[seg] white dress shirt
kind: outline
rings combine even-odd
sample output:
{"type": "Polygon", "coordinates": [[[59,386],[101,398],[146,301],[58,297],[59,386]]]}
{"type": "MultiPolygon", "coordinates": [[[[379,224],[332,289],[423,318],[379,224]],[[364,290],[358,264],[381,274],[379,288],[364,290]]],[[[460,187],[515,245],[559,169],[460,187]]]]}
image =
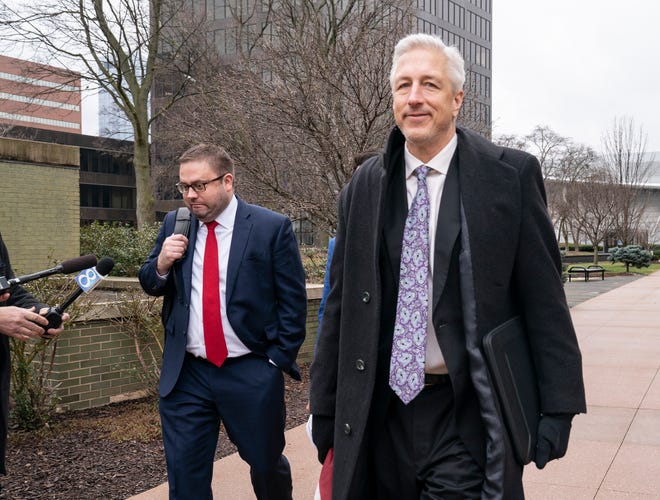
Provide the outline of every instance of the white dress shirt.
{"type": "MultiPolygon", "coordinates": [[[[223,210],[215,220],[219,223],[214,230],[218,243],[218,253],[220,277],[220,300],[222,324],[229,357],[237,357],[251,352],[237,336],[227,318],[226,309],[226,289],[228,262],[234,224],[238,203],[234,195],[227,207],[223,210]]],[[[206,348],[204,339],[202,307],[203,267],[206,240],[208,231],[206,224],[199,222],[193,257],[190,305],[186,350],[196,356],[206,358],[206,348]]]]}
{"type": "Polygon", "coordinates": [[[430,204],[429,221],[429,272],[428,276],[429,296],[429,306],[427,331],[425,373],[442,374],[448,373],[445,361],[439,346],[432,321],[434,252],[437,221],[445,179],[453,156],[457,146],[457,137],[455,133],[449,143],[434,157],[430,161],[425,163],[415,157],[410,153],[406,143],[404,155],[407,197],[409,209],[417,191],[418,181],[413,171],[423,164],[430,168],[427,177],[427,184],[430,204]]]}

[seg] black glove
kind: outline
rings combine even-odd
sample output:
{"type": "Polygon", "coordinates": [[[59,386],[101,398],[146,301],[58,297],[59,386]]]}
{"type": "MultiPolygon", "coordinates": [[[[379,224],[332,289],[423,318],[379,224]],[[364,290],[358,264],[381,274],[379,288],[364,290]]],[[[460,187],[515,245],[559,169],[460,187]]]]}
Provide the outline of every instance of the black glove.
{"type": "Polygon", "coordinates": [[[323,464],[328,451],[333,447],[334,435],[334,417],[314,415],[312,417],[312,439],[317,449],[319,463],[323,464]]]}
{"type": "Polygon", "coordinates": [[[571,422],[574,415],[570,414],[549,414],[541,417],[538,427],[538,434],[535,458],[534,460],[538,469],[543,469],[548,461],[563,457],[567,450],[571,426],[571,422]]]}

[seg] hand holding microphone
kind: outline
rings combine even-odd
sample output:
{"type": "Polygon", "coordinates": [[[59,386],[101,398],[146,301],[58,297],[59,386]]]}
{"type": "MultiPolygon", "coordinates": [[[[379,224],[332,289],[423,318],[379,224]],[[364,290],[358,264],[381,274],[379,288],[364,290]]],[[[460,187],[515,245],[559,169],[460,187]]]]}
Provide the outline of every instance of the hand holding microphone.
{"type": "Polygon", "coordinates": [[[62,316],[66,308],[70,305],[83,293],[89,293],[111,272],[114,266],[114,260],[109,257],[104,257],[99,260],[97,265],[88,269],[84,269],[75,279],[79,288],[68,297],[66,301],[59,306],[55,307],[51,307],[45,315],[48,320],[48,324],[44,329],[43,337],[52,338],[46,332],[52,328],[59,328],[62,322],[62,316]]]}

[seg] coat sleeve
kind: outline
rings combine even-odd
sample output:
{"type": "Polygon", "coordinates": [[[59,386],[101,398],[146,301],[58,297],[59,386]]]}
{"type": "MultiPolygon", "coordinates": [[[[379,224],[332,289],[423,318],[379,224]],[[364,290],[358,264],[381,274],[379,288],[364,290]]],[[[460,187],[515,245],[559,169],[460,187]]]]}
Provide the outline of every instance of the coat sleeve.
{"type": "Polygon", "coordinates": [[[522,213],[514,275],[518,299],[525,319],[537,375],[542,413],[580,413],[586,411],[581,356],[563,287],[561,258],[553,226],[547,211],[545,191],[540,167],[535,157],[526,155],[526,159],[519,171],[522,197],[521,209],[522,213]]]}
{"type": "Polygon", "coordinates": [[[296,378],[300,378],[294,366],[298,351],[304,340],[306,333],[305,329],[307,306],[305,276],[297,243],[290,220],[286,218],[280,226],[276,236],[272,258],[273,262],[273,283],[275,300],[277,312],[277,339],[267,347],[266,354],[280,368],[296,378]]]}
{"type": "MultiPolygon", "coordinates": [[[[15,306],[23,308],[28,308],[35,307],[37,312],[41,309],[49,306],[39,301],[23,287],[19,285],[11,288],[10,292],[10,296],[8,300],[4,302],[0,302],[0,306],[15,306]]],[[[8,252],[1,235],[0,236],[0,275],[4,275],[8,280],[16,277],[12,269],[8,252]]]]}
{"type": "Polygon", "coordinates": [[[162,279],[158,274],[156,270],[158,257],[161,251],[163,243],[166,238],[173,231],[173,223],[174,213],[170,211],[167,215],[161,227],[152,250],[138,272],[138,278],[143,289],[148,295],[157,296],[165,295],[172,283],[172,272],[168,275],[167,279],[162,279]]]}
{"type": "Polygon", "coordinates": [[[318,316],[318,322],[319,330],[322,323],[323,314],[325,309],[325,305],[330,288],[330,269],[333,252],[334,250],[335,239],[334,237],[329,240],[328,245],[327,252],[327,256],[324,279],[323,288],[321,301],[319,305],[318,316]]]}
{"type": "Polygon", "coordinates": [[[339,337],[341,320],[341,306],[344,270],[345,234],[345,222],[343,217],[348,190],[344,189],[340,194],[338,212],[338,227],[330,262],[329,275],[330,289],[325,304],[323,319],[317,335],[315,358],[310,368],[310,409],[312,414],[321,416],[334,417],[338,374],[339,337]]]}

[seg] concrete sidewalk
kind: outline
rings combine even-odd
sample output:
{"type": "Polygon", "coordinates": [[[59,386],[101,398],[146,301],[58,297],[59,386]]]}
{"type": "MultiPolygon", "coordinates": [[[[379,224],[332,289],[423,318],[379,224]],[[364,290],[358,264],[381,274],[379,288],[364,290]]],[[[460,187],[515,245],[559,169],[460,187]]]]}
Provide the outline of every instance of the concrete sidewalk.
{"type": "MultiPolygon", "coordinates": [[[[557,499],[586,499],[609,500],[632,499],[660,499],[660,272],[627,284],[579,304],[571,309],[583,357],[588,413],[575,418],[568,453],[562,460],[551,462],[542,472],[529,465],[525,471],[525,487],[528,498],[532,500],[557,499]]],[[[606,286],[591,281],[582,285],[606,286]]],[[[569,284],[566,291],[571,295],[569,284]]]]}
{"type": "MultiPolygon", "coordinates": [[[[543,471],[537,470],[533,464],[525,469],[525,489],[528,500],[587,500],[660,499],[660,272],[640,279],[609,277],[602,281],[566,283],[566,290],[583,356],[588,413],[575,418],[568,453],[562,460],[549,463],[543,471]]],[[[312,500],[320,468],[314,449],[306,436],[304,425],[286,432],[287,446],[285,452],[292,465],[294,485],[294,499],[299,500],[312,500]]],[[[217,499],[250,500],[255,498],[250,485],[248,468],[235,453],[215,463],[213,489],[217,499]]],[[[138,500],[167,500],[167,485],[165,484],[131,498],[138,500]]]]}

